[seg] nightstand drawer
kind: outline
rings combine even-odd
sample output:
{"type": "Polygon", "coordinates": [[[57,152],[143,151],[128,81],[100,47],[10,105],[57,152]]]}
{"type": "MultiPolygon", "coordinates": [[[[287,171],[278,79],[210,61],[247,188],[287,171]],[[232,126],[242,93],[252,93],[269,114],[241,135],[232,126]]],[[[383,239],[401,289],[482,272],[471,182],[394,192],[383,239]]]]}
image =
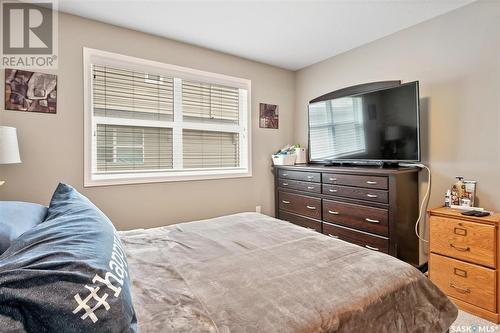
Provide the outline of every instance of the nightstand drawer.
{"type": "Polygon", "coordinates": [[[467,263],[454,259],[448,258],[435,254],[431,254],[429,264],[429,273],[431,281],[437,285],[441,290],[449,296],[482,308],[492,312],[496,312],[496,271],[476,265],[467,263]]]}
{"type": "Polygon", "coordinates": [[[491,225],[465,221],[435,216],[431,216],[430,221],[430,251],[436,253],[467,261],[473,263],[487,266],[492,268],[496,268],[496,246],[495,227],[491,225]]]}

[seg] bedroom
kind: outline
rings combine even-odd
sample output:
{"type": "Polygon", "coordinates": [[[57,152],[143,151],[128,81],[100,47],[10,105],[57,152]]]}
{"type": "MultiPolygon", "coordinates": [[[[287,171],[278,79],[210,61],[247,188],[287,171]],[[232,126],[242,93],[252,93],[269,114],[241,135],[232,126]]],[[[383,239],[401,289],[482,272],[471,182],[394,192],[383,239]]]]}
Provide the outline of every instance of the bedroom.
{"type": "MultiPolygon", "coordinates": [[[[386,217],[389,227],[405,219],[406,234],[415,245],[414,229],[420,203],[429,208],[444,206],[445,194],[456,181],[455,175],[477,180],[477,206],[489,211],[500,211],[499,145],[500,31],[500,3],[496,1],[368,1],[364,2],[314,1],[283,2],[59,1],[59,11],[53,12],[52,50],[55,62],[44,61],[42,68],[7,66],[1,69],[2,89],[13,91],[6,69],[43,73],[52,86],[54,109],[37,112],[20,111],[23,105],[1,100],[0,126],[15,128],[18,145],[13,145],[12,129],[1,133],[0,150],[9,164],[0,164],[0,180],[7,181],[0,188],[1,228],[23,223],[6,217],[10,200],[48,205],[59,182],[68,183],[100,209],[119,232],[145,229],[150,237],[168,238],[164,229],[151,229],[181,223],[259,211],[265,216],[278,217],[280,197],[279,171],[287,167],[273,168],[272,155],[287,145],[300,144],[309,159],[309,102],[331,92],[368,83],[399,80],[403,83],[418,82],[420,158],[411,159],[429,167],[433,177],[428,205],[424,198],[429,184],[427,170],[412,167],[410,185],[372,189],[404,201],[411,213],[386,217]],[[240,107],[229,116],[220,116],[220,122],[200,110],[212,110],[211,105],[196,108],[190,116],[203,118],[189,129],[175,122],[183,91],[203,89],[199,82],[231,88],[230,92],[219,90],[219,97],[231,95],[240,107]],[[145,173],[139,169],[119,173],[120,153],[128,165],[140,165],[148,158],[156,160],[156,168],[203,163],[203,143],[211,143],[234,158],[218,153],[217,159],[240,167],[218,173],[207,170],[145,173]],[[128,78],[147,73],[142,79],[143,99],[111,85],[116,77],[123,73],[128,78]],[[114,115],[105,107],[94,107],[103,101],[123,106],[123,100],[136,102],[152,112],[130,112],[133,117],[125,118],[131,103],[114,115]],[[267,129],[266,118],[260,119],[260,103],[279,107],[267,129]],[[127,141],[130,132],[117,130],[125,124],[138,126],[141,134],[127,141]],[[93,142],[94,127],[106,139],[93,142]],[[100,93],[109,84],[110,93],[119,89],[115,97],[100,93]],[[197,135],[216,130],[218,138],[197,135]],[[157,119],[140,118],[155,112],[157,119]],[[152,93],[151,85],[165,87],[152,93]],[[18,149],[20,158],[9,159],[18,149]],[[189,138],[198,144],[183,145],[189,138]],[[119,146],[120,133],[126,144],[119,146]],[[148,137],[158,137],[147,145],[148,137]]],[[[490,217],[462,217],[460,213],[453,219],[488,230],[479,240],[479,256],[470,260],[461,256],[474,255],[473,251],[438,258],[453,260],[459,270],[469,265],[479,273],[485,293],[464,292],[466,301],[455,300],[461,311],[455,324],[444,318],[440,325],[452,325],[450,331],[478,325],[488,328],[498,323],[498,226],[493,213],[490,217]]],[[[357,316],[344,317],[332,309],[323,327],[316,314],[289,307],[302,321],[287,320],[282,326],[247,326],[246,332],[277,331],[301,330],[347,331],[357,316]]],[[[393,179],[391,168],[361,167],[369,171],[353,174],[357,167],[328,167],[316,164],[295,167],[300,179],[288,179],[308,186],[354,188],[359,186],[323,183],[322,176],[335,173],[393,179]],[[321,177],[311,184],[301,176],[321,177]]],[[[221,219],[211,224],[222,227],[210,240],[226,246],[227,251],[240,251],[223,242],[233,240],[265,249],[281,239],[271,237],[276,230],[236,232],[221,219]]],[[[358,276],[365,269],[387,276],[402,261],[365,249],[358,254],[392,262],[387,272],[370,265],[351,271],[347,265],[337,278],[358,276]]],[[[134,274],[139,274],[137,252],[126,250],[136,235],[124,233],[121,238],[129,261],[132,296],[143,297],[134,274]]],[[[288,190],[284,192],[319,200],[319,205],[304,205],[318,208],[320,231],[330,225],[323,204],[339,198],[309,191],[288,190]]],[[[268,272],[269,276],[297,273],[303,264],[319,271],[318,260],[285,265],[270,259],[254,264],[265,269],[272,262],[277,268],[268,272]]],[[[347,243],[323,234],[308,236],[318,242],[336,247],[316,249],[318,254],[333,255],[338,251],[358,251],[347,243]]],[[[237,323],[222,321],[223,308],[205,309],[213,322],[215,329],[240,332],[246,316],[237,323]]],[[[353,215],[361,205],[376,209],[397,210],[398,201],[382,203],[368,200],[339,200],[359,205],[346,210],[353,215]]],[[[432,251],[424,240],[411,248],[414,267],[428,261],[432,251]]],[[[250,305],[219,300],[213,306],[225,305],[248,312],[248,319],[265,317],[250,305]]],[[[264,290],[277,297],[286,287],[267,288],[249,298],[273,308],[264,290]]],[[[87,326],[94,323],[71,313],[77,306],[73,292],[68,294],[69,319],[87,326]]],[[[145,306],[142,299],[133,302],[141,330],[141,316],[162,315],[145,306]]],[[[234,283],[242,276],[222,277],[207,268],[203,281],[234,283]]],[[[280,225],[288,238],[307,231],[289,223],[280,225]]],[[[419,235],[428,241],[430,220],[424,212],[419,235]]],[[[0,275],[9,278],[4,259],[17,260],[9,251],[0,258],[0,275]]],[[[437,316],[430,310],[419,319],[424,328],[437,316]]],[[[141,331],[187,331],[166,326],[152,329],[145,324],[141,331]]],[[[336,308],[341,305],[320,299],[315,306],[336,308]]],[[[30,19],[10,16],[11,27],[30,19]]],[[[164,314],[164,326],[182,318],[164,314]]],[[[431,280],[418,279],[428,288],[434,284],[430,259],[431,280]]],[[[315,288],[292,284],[313,295],[318,292],[315,288]]],[[[198,243],[211,255],[221,255],[204,243],[198,243]]],[[[50,320],[35,321],[35,325],[51,328],[50,320]]],[[[405,331],[381,326],[373,331],[405,331]]],[[[445,265],[436,264],[436,270],[446,276],[445,265]]],[[[92,280],[68,287],[94,286],[92,280]]],[[[378,282],[396,284],[396,276],[378,282]]],[[[270,310],[268,316],[289,317],[270,310]]],[[[468,288],[467,282],[459,281],[453,285],[468,288]]],[[[46,35],[34,29],[43,43],[46,35]]],[[[388,241],[388,250],[399,241],[388,241]]],[[[407,327],[407,331],[419,331],[418,327],[407,327]]],[[[135,85],[128,80],[121,88],[135,85]]],[[[401,326],[404,320],[391,318],[401,326]]],[[[1,304],[0,318],[6,314],[1,304]]],[[[160,311],[176,311],[173,306],[160,311]]],[[[186,262],[201,258],[185,257],[186,262]]]]}

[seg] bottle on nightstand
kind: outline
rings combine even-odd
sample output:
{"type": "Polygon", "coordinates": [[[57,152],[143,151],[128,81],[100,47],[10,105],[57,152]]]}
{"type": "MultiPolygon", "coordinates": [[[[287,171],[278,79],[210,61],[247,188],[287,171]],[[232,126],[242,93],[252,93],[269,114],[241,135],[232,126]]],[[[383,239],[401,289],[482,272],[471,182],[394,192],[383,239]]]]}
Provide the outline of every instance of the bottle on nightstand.
{"type": "Polygon", "coordinates": [[[451,208],[451,190],[447,190],[446,195],[445,193],[445,197],[444,206],[449,208],[450,206],[451,208]]]}

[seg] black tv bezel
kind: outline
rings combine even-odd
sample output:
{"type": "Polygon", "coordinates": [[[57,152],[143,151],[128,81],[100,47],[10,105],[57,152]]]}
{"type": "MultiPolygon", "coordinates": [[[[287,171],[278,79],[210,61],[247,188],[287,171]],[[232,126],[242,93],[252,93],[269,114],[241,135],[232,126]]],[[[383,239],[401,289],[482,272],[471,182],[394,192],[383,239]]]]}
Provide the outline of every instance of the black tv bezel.
{"type": "Polygon", "coordinates": [[[308,161],[312,164],[328,164],[337,163],[341,164],[382,165],[385,163],[417,163],[421,162],[421,156],[420,111],[419,80],[405,83],[401,83],[401,81],[396,80],[394,81],[384,81],[358,85],[341,89],[324,95],[309,101],[307,113],[308,133],[308,161]],[[345,159],[337,158],[318,160],[313,160],[311,157],[310,122],[310,104],[322,101],[345,97],[356,96],[368,93],[402,87],[402,86],[415,85],[417,100],[417,108],[416,112],[417,116],[417,159],[406,160],[400,159],[367,159],[363,158],[357,159],[345,159]]]}

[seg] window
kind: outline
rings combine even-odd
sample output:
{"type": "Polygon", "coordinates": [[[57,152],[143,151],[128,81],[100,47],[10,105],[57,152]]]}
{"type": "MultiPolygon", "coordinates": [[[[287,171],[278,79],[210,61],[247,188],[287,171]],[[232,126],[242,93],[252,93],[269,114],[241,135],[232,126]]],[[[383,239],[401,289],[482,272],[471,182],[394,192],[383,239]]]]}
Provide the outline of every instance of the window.
{"type": "Polygon", "coordinates": [[[364,153],[366,150],[366,145],[364,127],[362,99],[358,97],[347,97],[321,102],[311,105],[310,116],[310,132],[311,140],[322,145],[315,145],[311,155],[318,159],[340,158],[357,153],[364,153]]]}
{"type": "Polygon", "coordinates": [[[84,53],[85,105],[85,186],[90,186],[163,181],[238,177],[251,176],[250,159],[249,120],[250,80],[211,73],[85,48],[84,53]]]}

